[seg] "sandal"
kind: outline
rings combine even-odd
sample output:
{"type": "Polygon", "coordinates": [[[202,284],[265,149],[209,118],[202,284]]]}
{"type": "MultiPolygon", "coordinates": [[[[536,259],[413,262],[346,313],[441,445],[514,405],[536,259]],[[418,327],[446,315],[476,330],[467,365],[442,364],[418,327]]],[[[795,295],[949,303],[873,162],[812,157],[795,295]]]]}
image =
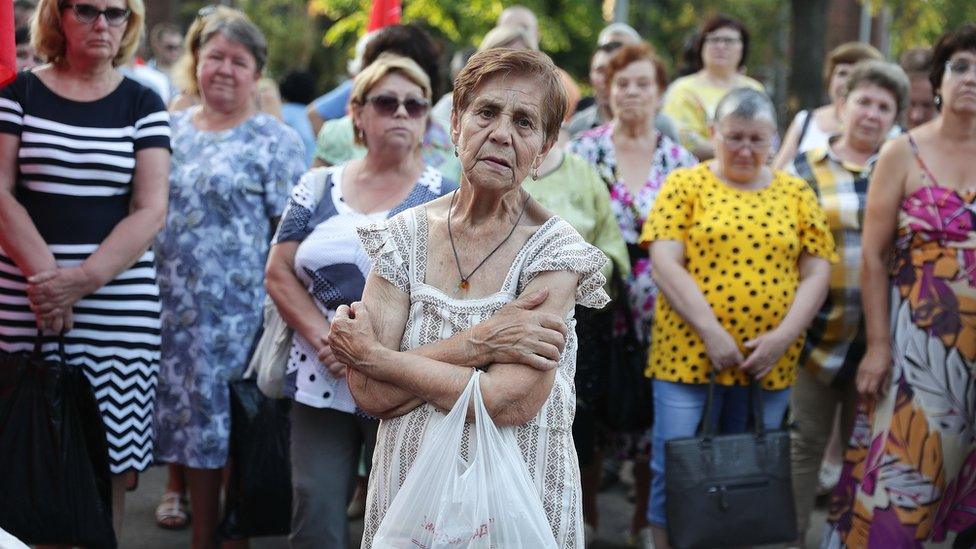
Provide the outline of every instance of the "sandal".
{"type": "Polygon", "coordinates": [[[160,502],[155,511],[155,516],[157,525],[162,528],[172,530],[181,530],[186,528],[191,520],[187,508],[187,503],[182,494],[175,492],[168,491],[163,494],[160,502]]]}

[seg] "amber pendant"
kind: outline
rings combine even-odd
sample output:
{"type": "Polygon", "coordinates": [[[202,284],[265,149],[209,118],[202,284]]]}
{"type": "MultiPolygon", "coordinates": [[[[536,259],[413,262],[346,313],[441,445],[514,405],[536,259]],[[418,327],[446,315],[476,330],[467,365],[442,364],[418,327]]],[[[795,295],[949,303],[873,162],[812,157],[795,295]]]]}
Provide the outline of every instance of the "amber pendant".
{"type": "Polygon", "coordinates": [[[458,289],[467,291],[469,287],[469,283],[467,279],[461,279],[461,280],[458,284],[458,289]]]}

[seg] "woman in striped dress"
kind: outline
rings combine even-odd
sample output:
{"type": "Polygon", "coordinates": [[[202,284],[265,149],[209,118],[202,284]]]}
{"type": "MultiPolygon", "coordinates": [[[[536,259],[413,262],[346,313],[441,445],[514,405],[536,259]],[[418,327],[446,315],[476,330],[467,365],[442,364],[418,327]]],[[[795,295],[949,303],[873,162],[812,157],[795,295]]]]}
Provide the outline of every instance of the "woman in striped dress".
{"type": "MultiPolygon", "coordinates": [[[[92,0],[92,4],[58,4],[58,0],[40,0],[32,26],[33,44],[51,63],[20,74],[14,82],[0,91],[0,350],[8,352],[31,350],[39,326],[49,334],[64,331],[67,363],[83,368],[93,387],[106,429],[113,486],[113,509],[117,534],[122,522],[123,473],[143,470],[152,462],[152,412],[159,356],[159,299],[150,244],[165,220],[170,152],[168,116],[158,95],[115,70],[136,52],[143,29],[144,6],[141,0],[92,0]]],[[[47,341],[44,351],[52,355],[57,351],[54,341],[47,341]]]]}

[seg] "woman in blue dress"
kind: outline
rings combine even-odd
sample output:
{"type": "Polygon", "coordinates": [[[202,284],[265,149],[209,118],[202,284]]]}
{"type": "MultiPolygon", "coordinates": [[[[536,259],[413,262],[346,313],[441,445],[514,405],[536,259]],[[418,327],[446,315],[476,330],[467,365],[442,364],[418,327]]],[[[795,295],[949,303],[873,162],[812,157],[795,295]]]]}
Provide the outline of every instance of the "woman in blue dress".
{"type": "Polygon", "coordinates": [[[170,180],[170,205],[165,228],[156,241],[162,309],[162,354],[156,411],[157,444],[155,453],[159,462],[184,465],[193,511],[193,548],[213,547],[217,521],[221,470],[227,462],[230,430],[229,382],[241,376],[247,364],[249,350],[262,321],[260,305],[264,298],[263,271],[273,229],[291,190],[305,169],[303,146],[296,133],[275,118],[257,111],[252,97],[267,55],[265,37],[243,14],[235,12],[209,18],[202,32],[199,49],[191,51],[202,104],[172,115],[174,155],[170,180]]]}

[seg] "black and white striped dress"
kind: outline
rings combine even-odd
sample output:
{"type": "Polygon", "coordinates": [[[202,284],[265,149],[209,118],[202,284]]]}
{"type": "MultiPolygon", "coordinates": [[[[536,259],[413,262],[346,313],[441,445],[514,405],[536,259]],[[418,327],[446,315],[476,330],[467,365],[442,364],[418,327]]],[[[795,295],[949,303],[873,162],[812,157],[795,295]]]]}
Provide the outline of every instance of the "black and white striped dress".
{"type": "MultiPolygon", "coordinates": [[[[136,151],[153,147],[169,148],[169,118],[159,95],[127,77],[105,98],[88,102],[71,101],[56,94],[31,72],[22,72],[13,83],[0,91],[0,132],[20,136],[15,194],[19,203],[24,207],[61,267],[78,265],[90,255],[129,212],[136,151]]],[[[107,432],[111,472],[116,474],[131,470],[143,471],[152,461],[152,410],[157,379],[160,341],[160,304],[152,250],[111,282],[74,305],[75,326],[65,337],[67,361],[83,367],[94,389],[107,432]]],[[[29,309],[25,277],[0,245],[0,350],[11,352],[32,349],[36,333],[34,316],[29,309]]],[[[56,344],[45,344],[46,354],[55,355],[56,344]]]]}

